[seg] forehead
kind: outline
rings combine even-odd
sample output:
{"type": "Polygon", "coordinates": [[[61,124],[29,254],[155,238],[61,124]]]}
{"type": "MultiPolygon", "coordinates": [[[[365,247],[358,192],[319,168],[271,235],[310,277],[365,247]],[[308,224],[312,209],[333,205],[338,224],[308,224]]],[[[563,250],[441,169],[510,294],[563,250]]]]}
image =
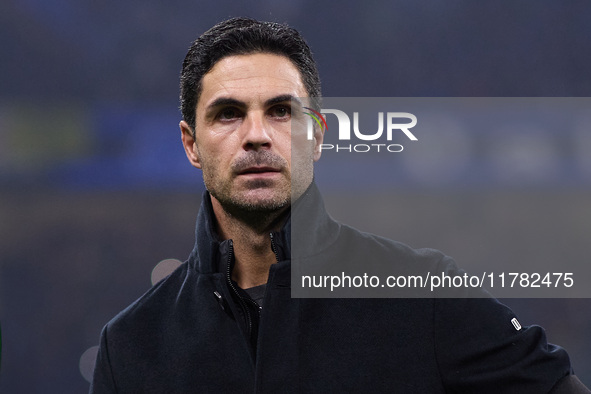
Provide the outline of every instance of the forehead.
{"type": "Polygon", "coordinates": [[[279,55],[263,53],[229,56],[218,61],[210,71],[204,75],[202,82],[202,90],[197,108],[205,107],[210,103],[221,97],[230,97],[247,103],[259,100],[265,100],[275,96],[287,94],[297,97],[308,96],[298,69],[287,57],[279,55]]]}

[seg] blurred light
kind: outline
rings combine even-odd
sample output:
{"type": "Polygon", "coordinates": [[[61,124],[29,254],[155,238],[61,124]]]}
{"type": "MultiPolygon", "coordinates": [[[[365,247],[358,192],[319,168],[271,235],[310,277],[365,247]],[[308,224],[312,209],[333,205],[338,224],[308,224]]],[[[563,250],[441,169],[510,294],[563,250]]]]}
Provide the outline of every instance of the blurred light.
{"type": "Polygon", "coordinates": [[[420,183],[431,184],[441,184],[458,178],[468,168],[473,149],[472,144],[472,137],[461,123],[456,119],[447,115],[428,115],[421,118],[420,139],[420,145],[413,146],[412,154],[403,155],[407,170],[411,177],[420,183]]]}
{"type": "Polygon", "coordinates": [[[94,369],[98,352],[99,346],[92,346],[84,352],[80,358],[79,364],[79,368],[80,372],[84,379],[90,382],[92,381],[94,369]]]}
{"type": "Polygon", "coordinates": [[[559,167],[558,152],[553,142],[552,136],[539,127],[528,125],[524,126],[515,124],[492,132],[494,138],[489,144],[489,159],[493,173],[496,179],[503,181],[523,182],[527,183],[554,180],[559,174],[559,167]]]}
{"type": "Polygon", "coordinates": [[[32,104],[21,104],[7,105],[3,104],[0,109],[0,113],[4,118],[1,123],[2,165],[9,167],[12,172],[44,171],[55,166],[61,165],[64,161],[84,159],[92,150],[90,134],[90,123],[86,111],[75,105],[59,104],[36,105],[32,104]],[[42,118],[42,126],[38,123],[42,118]],[[36,143],[31,143],[32,138],[36,143]]]}
{"type": "Polygon", "coordinates": [[[157,283],[164,278],[169,275],[178,267],[183,263],[177,259],[166,259],[161,261],[156,265],[152,271],[151,277],[151,281],[152,285],[157,283]]]}
{"type": "Polygon", "coordinates": [[[573,138],[574,154],[575,158],[574,158],[582,174],[587,178],[591,178],[591,116],[584,116],[579,119],[575,126],[573,138]]]}

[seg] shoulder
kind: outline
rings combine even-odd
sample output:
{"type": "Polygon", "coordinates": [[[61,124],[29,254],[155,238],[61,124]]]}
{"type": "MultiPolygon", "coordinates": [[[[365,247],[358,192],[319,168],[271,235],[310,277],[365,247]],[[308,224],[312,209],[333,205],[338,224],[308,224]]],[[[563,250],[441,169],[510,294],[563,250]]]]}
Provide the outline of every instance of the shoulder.
{"type": "Polygon", "coordinates": [[[399,268],[404,267],[420,267],[422,270],[427,269],[446,269],[446,267],[456,267],[453,259],[438,250],[430,248],[414,248],[404,243],[373,234],[364,232],[347,225],[341,225],[341,230],[336,246],[336,250],[341,250],[343,255],[356,256],[363,254],[368,261],[377,261],[381,263],[396,264],[399,268]]]}
{"type": "Polygon", "coordinates": [[[512,310],[494,298],[435,299],[433,320],[435,344],[438,363],[446,386],[462,392],[468,391],[483,393],[503,392],[512,393],[547,393],[562,378],[572,372],[568,355],[564,349],[547,342],[544,329],[536,325],[527,326],[524,322],[519,322],[512,310]]]}
{"type": "Polygon", "coordinates": [[[169,275],[154,285],[140,297],[110,320],[106,327],[109,332],[123,330],[128,330],[145,326],[147,324],[153,324],[158,320],[165,319],[167,315],[175,311],[172,307],[182,292],[186,290],[184,284],[193,279],[192,277],[198,275],[190,266],[186,261],[169,275]]]}
{"type": "Polygon", "coordinates": [[[314,255],[297,258],[298,252],[305,256],[308,252],[303,244],[300,248],[304,251],[292,247],[292,291],[303,297],[331,297],[398,298],[434,297],[429,285],[431,276],[444,271],[453,276],[458,270],[453,260],[436,249],[415,249],[403,243],[361,231],[346,225],[340,225],[338,235],[331,244],[326,246],[314,255]]]}

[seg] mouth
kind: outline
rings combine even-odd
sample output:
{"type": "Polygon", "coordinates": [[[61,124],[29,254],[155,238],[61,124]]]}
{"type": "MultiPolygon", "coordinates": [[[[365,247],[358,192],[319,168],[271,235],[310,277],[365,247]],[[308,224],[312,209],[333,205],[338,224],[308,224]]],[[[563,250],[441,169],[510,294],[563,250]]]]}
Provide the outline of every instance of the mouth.
{"type": "Polygon", "coordinates": [[[266,166],[258,167],[254,166],[256,167],[249,167],[238,172],[239,177],[240,176],[272,176],[272,175],[280,173],[280,169],[266,166]]]}

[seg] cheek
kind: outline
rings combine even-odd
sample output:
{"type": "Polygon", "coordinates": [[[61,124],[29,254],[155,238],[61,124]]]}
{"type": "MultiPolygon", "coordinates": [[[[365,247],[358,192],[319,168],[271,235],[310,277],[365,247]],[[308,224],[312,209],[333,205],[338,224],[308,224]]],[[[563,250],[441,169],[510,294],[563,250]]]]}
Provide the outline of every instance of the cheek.
{"type": "Polygon", "coordinates": [[[294,143],[297,140],[288,132],[278,132],[273,138],[274,146],[275,144],[275,149],[287,158],[288,158],[292,151],[292,149],[295,149],[294,143]]]}
{"type": "Polygon", "coordinates": [[[204,171],[207,171],[208,173],[213,172],[220,168],[220,155],[215,152],[207,151],[202,157],[202,164],[204,171]]]}
{"type": "Polygon", "coordinates": [[[313,161],[315,145],[314,141],[310,141],[304,136],[299,136],[291,139],[290,144],[291,151],[292,161],[300,163],[304,161],[313,161]]]}
{"type": "Polygon", "coordinates": [[[208,138],[202,138],[197,146],[198,151],[202,159],[208,162],[219,162],[220,160],[225,154],[229,150],[227,147],[227,139],[221,138],[212,138],[209,135],[208,138]]]}

